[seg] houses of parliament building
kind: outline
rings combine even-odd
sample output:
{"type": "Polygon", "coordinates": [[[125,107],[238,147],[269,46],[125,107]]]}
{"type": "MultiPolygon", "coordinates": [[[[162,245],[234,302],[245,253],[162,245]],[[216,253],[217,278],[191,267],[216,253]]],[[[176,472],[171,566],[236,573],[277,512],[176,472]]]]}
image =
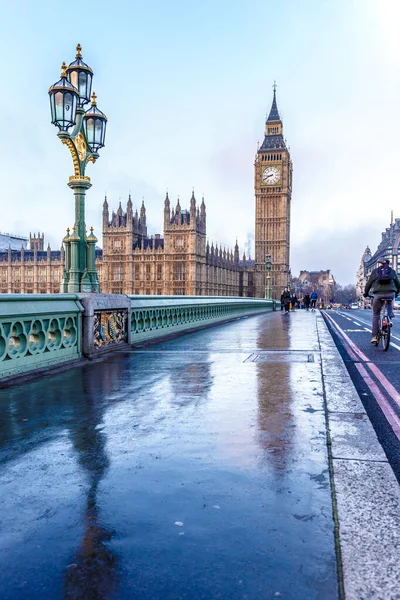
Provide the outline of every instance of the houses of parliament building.
{"type": "MultiPolygon", "coordinates": [[[[102,234],[103,248],[96,248],[96,267],[98,272],[101,292],[118,294],[175,295],[254,296],[254,261],[240,256],[237,242],[232,252],[206,241],[206,210],[204,198],[198,208],[193,191],[189,210],[182,209],[178,200],[176,207],[171,209],[168,193],[164,202],[164,235],[148,236],[146,209],[143,201],[140,211],[133,212],[131,197],[127,201],[126,210],[119,204],[118,210],[110,213],[107,198],[103,205],[102,234]]],[[[44,247],[44,234],[29,236],[29,250],[21,244],[20,250],[9,248],[0,252],[0,288],[2,293],[59,293],[65,259],[63,246],[58,252],[44,247]]]]}
{"type": "MultiPolygon", "coordinates": [[[[148,235],[145,204],[134,212],[130,195],[124,211],[120,202],[117,210],[110,212],[107,198],[103,202],[102,223],[102,249],[96,247],[96,267],[98,272],[101,292],[121,294],[166,295],[194,295],[264,297],[266,292],[265,256],[268,252],[271,257],[271,281],[272,297],[279,298],[282,290],[289,281],[290,215],[292,162],[282,134],[282,123],[278,112],[274,88],[273,104],[266,120],[264,141],[258,149],[255,158],[255,261],[244,255],[240,256],[237,241],[232,251],[209,243],[206,236],[206,207],[203,199],[198,205],[193,191],[187,208],[181,208],[179,200],[173,208],[167,193],[164,202],[163,234],[148,235]]],[[[30,235],[27,249],[27,239],[0,235],[0,293],[58,293],[63,276],[65,253],[63,246],[58,250],[44,249],[44,234],[30,235]]]]}

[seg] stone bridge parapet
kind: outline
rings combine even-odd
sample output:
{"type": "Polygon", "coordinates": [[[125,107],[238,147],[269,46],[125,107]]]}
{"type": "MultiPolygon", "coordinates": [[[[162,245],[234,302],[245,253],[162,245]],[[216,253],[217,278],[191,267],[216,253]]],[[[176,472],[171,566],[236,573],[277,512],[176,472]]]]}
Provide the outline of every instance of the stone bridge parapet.
{"type": "Polygon", "coordinates": [[[44,295],[0,294],[0,383],[8,382],[21,375],[36,375],[40,371],[84,358],[93,358],[104,353],[163,338],[275,309],[278,303],[271,300],[231,297],[179,296],[134,296],[90,293],[84,294],[48,294],[44,295]]]}

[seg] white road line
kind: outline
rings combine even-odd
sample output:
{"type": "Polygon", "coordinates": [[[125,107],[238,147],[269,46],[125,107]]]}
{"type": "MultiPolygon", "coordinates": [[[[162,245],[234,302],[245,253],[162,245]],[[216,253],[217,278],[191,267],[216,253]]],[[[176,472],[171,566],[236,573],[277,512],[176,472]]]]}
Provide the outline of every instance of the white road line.
{"type": "MultiPolygon", "coordinates": [[[[371,333],[372,333],[372,329],[365,327],[364,330],[358,329],[344,329],[343,331],[352,333],[365,331],[371,333]]],[[[400,338],[392,334],[391,339],[390,346],[400,351],[400,346],[394,343],[392,340],[395,339],[400,342],[400,338]]],[[[361,319],[360,319],[361,323],[360,323],[358,323],[345,315],[341,313],[336,313],[339,314],[356,325],[366,324],[370,325],[367,323],[361,319]]]]}
{"type": "MultiPolygon", "coordinates": [[[[361,323],[355,322],[357,321],[352,321],[355,325],[359,325],[360,326],[365,325],[369,325],[369,322],[364,321],[363,319],[358,319],[362,322],[361,323]]],[[[391,339],[394,339],[400,342],[400,337],[397,336],[392,333],[391,335],[391,339]]],[[[365,326],[364,330],[371,333],[373,329],[366,327],[365,326]]],[[[348,316],[341,314],[343,313],[337,313],[339,314],[345,318],[349,320],[352,320],[347,317],[348,316]]],[[[398,349],[400,349],[399,347],[397,347],[393,342],[390,344],[398,349]]],[[[350,332],[353,330],[346,330],[350,332]]],[[[359,330],[354,330],[354,332],[355,332],[359,330]]]]}

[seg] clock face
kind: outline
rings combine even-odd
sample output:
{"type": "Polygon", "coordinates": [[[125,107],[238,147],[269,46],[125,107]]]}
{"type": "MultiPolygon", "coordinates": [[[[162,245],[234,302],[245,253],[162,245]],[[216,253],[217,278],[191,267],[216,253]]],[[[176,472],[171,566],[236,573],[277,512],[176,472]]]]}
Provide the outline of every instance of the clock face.
{"type": "Polygon", "coordinates": [[[276,183],[280,180],[280,175],[281,177],[280,171],[277,167],[271,166],[265,169],[262,174],[262,178],[264,183],[268,185],[272,185],[276,183]]]}

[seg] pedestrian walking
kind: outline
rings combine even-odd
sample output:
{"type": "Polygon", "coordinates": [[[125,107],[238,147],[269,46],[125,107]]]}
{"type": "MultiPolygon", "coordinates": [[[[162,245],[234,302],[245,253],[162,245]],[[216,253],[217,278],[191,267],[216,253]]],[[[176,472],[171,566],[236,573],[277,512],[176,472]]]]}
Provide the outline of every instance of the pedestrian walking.
{"type": "Polygon", "coordinates": [[[305,294],[303,298],[304,306],[307,312],[308,310],[309,312],[310,304],[310,296],[307,292],[307,294],[305,294]]]}
{"type": "Polygon", "coordinates": [[[288,314],[289,312],[290,305],[291,299],[291,294],[288,288],[286,287],[283,292],[281,298],[282,305],[284,306],[285,314],[288,314]]]}
{"type": "Polygon", "coordinates": [[[311,310],[314,311],[315,311],[317,299],[318,299],[318,293],[315,291],[317,290],[313,290],[310,296],[311,306],[311,310]]]}
{"type": "Polygon", "coordinates": [[[295,310],[295,308],[298,308],[298,299],[296,293],[297,292],[293,292],[291,300],[292,302],[292,310],[295,310]]]}

